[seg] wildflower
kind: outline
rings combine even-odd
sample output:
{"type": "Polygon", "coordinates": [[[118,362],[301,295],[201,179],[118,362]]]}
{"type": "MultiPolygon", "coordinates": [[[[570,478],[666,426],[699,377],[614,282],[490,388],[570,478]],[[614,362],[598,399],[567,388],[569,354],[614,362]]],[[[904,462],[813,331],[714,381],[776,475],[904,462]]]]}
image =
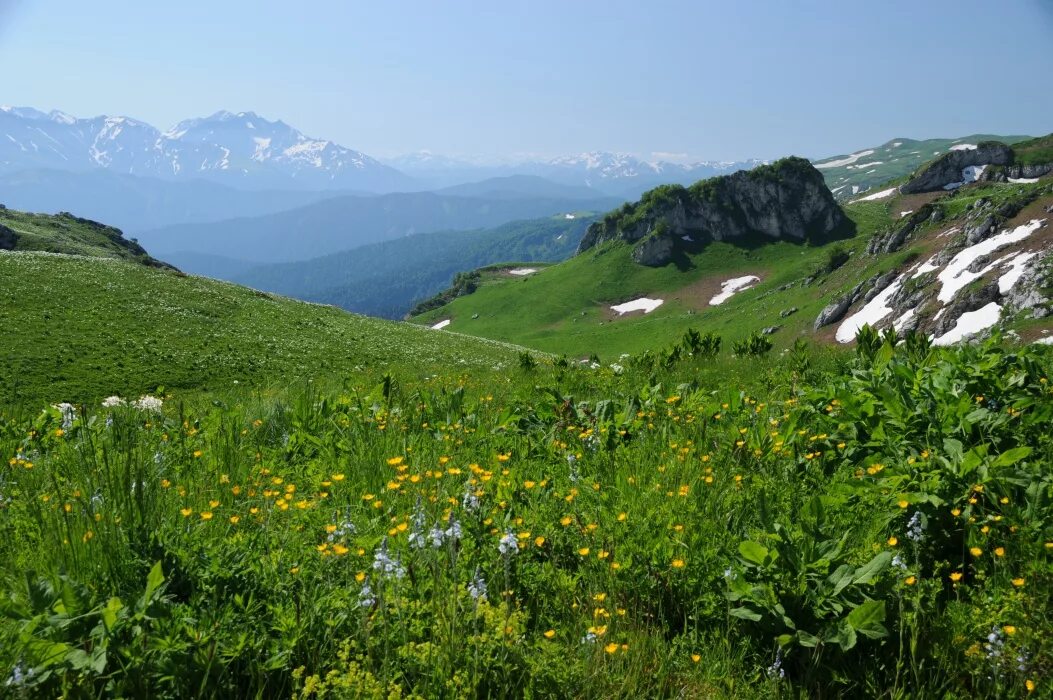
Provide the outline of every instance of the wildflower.
{"type": "Polygon", "coordinates": [[[618,649],[618,644],[613,642],[606,645],[604,649],[607,654],[614,654],[618,649]]]}
{"type": "Polygon", "coordinates": [[[470,483],[466,481],[462,503],[462,507],[469,512],[474,512],[478,510],[480,506],[480,502],[473,489],[470,483]]]}
{"type": "Polygon", "coordinates": [[[462,536],[462,529],[461,525],[454,517],[452,513],[451,513],[448,519],[448,526],[444,533],[446,537],[456,542],[460,540],[462,536]]]}
{"type": "Polygon", "coordinates": [[[134,407],[141,411],[148,412],[159,412],[164,402],[160,399],[150,395],[145,395],[132,404],[134,407]]]}
{"type": "Polygon", "coordinates": [[[782,651],[779,649],[773,662],[766,670],[766,675],[771,679],[781,679],[785,677],[785,671],[782,667],[782,651]]]}
{"type": "Polygon", "coordinates": [[[372,607],[377,602],[368,580],[366,580],[363,585],[360,591],[358,601],[360,607],[372,607]]]}
{"type": "Polygon", "coordinates": [[[1015,626],[1011,625],[1005,625],[1002,629],[1006,635],[1011,636],[1015,634],[1016,630],[1015,626]]]}
{"type": "Polygon", "coordinates": [[[581,556],[588,556],[590,552],[590,548],[588,547],[583,547],[578,550],[578,554],[581,556]]]}
{"type": "Polygon", "coordinates": [[[349,548],[344,545],[340,543],[336,543],[338,544],[333,545],[333,551],[336,555],[341,556],[345,555],[349,552],[349,548]]]}
{"type": "Polygon", "coordinates": [[[893,566],[901,569],[902,570],[906,570],[907,566],[900,555],[896,554],[893,558],[891,564],[893,566]]]}
{"type": "Polygon", "coordinates": [[[103,400],[101,404],[103,408],[115,408],[126,404],[125,400],[117,396],[110,396],[103,400]]]}
{"type": "Polygon", "coordinates": [[[543,636],[547,639],[552,639],[555,637],[556,633],[554,629],[550,629],[543,633],[543,636]]]}
{"type": "Polygon", "coordinates": [[[919,542],[923,540],[925,526],[922,520],[920,511],[915,511],[908,523],[907,530],[907,535],[913,542],[919,542]]]}
{"type": "Polygon", "coordinates": [[[240,516],[236,515],[234,515],[229,518],[230,523],[234,525],[238,524],[240,520],[240,516]]]}
{"type": "Polygon", "coordinates": [[[900,500],[898,503],[899,508],[904,509],[905,509],[909,506],[909,502],[905,500],[900,500]]]}
{"type": "Polygon", "coordinates": [[[1005,555],[1005,551],[1004,547],[999,546],[994,549],[994,554],[998,557],[1002,557],[1005,555]]]}
{"type": "Polygon", "coordinates": [[[969,551],[972,556],[974,557],[978,557],[982,555],[982,549],[978,547],[972,547],[969,551]]]}
{"type": "Polygon", "coordinates": [[[1036,685],[1034,681],[1030,679],[1025,681],[1025,686],[1028,693],[1032,693],[1035,689],[1036,685]]]}
{"type": "Polygon", "coordinates": [[[683,568],[685,565],[685,560],[677,558],[672,561],[671,564],[673,568],[683,568]]]}
{"type": "Polygon", "coordinates": [[[690,657],[693,663],[699,663],[702,657],[698,654],[691,654],[690,657]]]}
{"type": "Polygon", "coordinates": [[[1011,582],[1014,587],[1023,587],[1025,583],[1025,579],[1021,577],[1016,578],[1012,578],[1011,582]]]}
{"type": "Polygon", "coordinates": [[[386,537],[381,543],[374,556],[373,569],[384,575],[390,575],[397,579],[401,579],[405,573],[405,569],[401,564],[400,560],[392,560],[388,553],[387,540],[386,537]]]}
{"type": "Polygon", "coordinates": [[[477,567],[472,581],[468,586],[468,592],[473,600],[486,599],[487,595],[487,586],[485,581],[482,577],[479,568],[477,567]]]}
{"type": "Polygon", "coordinates": [[[518,553],[519,546],[518,541],[514,533],[509,529],[501,539],[500,539],[498,547],[500,554],[509,556],[518,553]]]}
{"type": "Polygon", "coordinates": [[[1002,655],[1004,644],[1004,638],[1001,630],[995,625],[987,637],[987,641],[983,646],[987,653],[988,659],[996,659],[1002,655]]]}
{"type": "Polygon", "coordinates": [[[535,546],[539,548],[543,546],[546,540],[544,536],[539,536],[534,539],[535,546]]]}
{"type": "Polygon", "coordinates": [[[904,581],[905,584],[909,586],[913,586],[916,582],[917,578],[912,575],[907,577],[904,581]]]}
{"type": "Polygon", "coordinates": [[[184,508],[180,510],[180,512],[183,517],[189,517],[193,512],[194,511],[190,508],[184,508]]]}
{"type": "Polygon", "coordinates": [[[898,538],[894,536],[888,538],[887,543],[888,545],[893,547],[897,546],[898,542],[898,538]]]}
{"type": "Polygon", "coordinates": [[[200,518],[203,520],[211,520],[213,516],[213,513],[209,511],[205,511],[200,513],[200,518]]]}
{"type": "Polygon", "coordinates": [[[961,572],[955,571],[950,574],[949,577],[952,582],[956,582],[960,581],[963,575],[961,572]]]}

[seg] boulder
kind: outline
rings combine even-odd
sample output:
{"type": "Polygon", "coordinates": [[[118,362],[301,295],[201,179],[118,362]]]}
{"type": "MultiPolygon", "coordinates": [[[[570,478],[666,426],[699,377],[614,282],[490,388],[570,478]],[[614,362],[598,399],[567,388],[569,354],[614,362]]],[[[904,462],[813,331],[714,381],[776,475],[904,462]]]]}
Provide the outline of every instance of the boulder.
{"type": "Polygon", "coordinates": [[[780,317],[785,318],[797,312],[799,308],[795,307],[791,307],[787,309],[780,312],[780,317]]]}

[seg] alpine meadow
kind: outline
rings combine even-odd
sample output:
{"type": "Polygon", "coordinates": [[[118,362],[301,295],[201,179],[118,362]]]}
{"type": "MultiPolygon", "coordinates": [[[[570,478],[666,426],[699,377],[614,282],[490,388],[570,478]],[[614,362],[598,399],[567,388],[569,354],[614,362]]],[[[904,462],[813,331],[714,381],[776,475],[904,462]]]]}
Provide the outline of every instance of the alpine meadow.
{"type": "Polygon", "coordinates": [[[459,3],[367,7],[321,2],[308,20],[278,2],[186,3],[179,13],[115,1],[77,8],[49,0],[0,7],[0,56],[15,66],[4,93],[0,120],[0,697],[185,699],[605,698],[1053,698],[1053,94],[1034,88],[1053,73],[1053,12],[1040,2],[785,6],[675,1],[481,8],[459,3]],[[996,29],[1014,32],[1013,52],[990,45],[996,29]],[[998,85],[998,95],[978,101],[976,83],[998,85]],[[867,58],[846,61],[845,37],[867,58]],[[984,60],[949,65],[964,51],[984,60]]]}

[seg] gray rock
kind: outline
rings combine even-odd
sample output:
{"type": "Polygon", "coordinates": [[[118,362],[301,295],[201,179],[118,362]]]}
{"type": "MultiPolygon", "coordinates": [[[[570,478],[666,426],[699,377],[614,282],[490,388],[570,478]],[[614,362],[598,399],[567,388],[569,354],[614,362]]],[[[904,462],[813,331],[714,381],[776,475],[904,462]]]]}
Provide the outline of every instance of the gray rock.
{"type": "Polygon", "coordinates": [[[966,240],[970,246],[985,239],[991,233],[994,228],[994,217],[988,214],[981,222],[966,229],[966,240]]]}
{"type": "Polygon", "coordinates": [[[791,307],[787,309],[780,312],[780,317],[785,318],[797,312],[799,308],[795,307],[791,307]]]}
{"type": "Polygon", "coordinates": [[[1045,265],[1040,259],[1035,263],[1029,265],[1012,289],[1005,296],[1005,308],[1020,311],[1029,311],[1029,316],[1036,319],[1045,317],[1050,314],[1049,301],[1041,291],[1048,285],[1045,265]]]}
{"type": "Polygon", "coordinates": [[[775,333],[783,327],[779,325],[774,325],[772,326],[764,327],[761,331],[761,335],[771,335],[775,333]]]}
{"type": "Polygon", "coordinates": [[[897,274],[894,270],[872,279],[873,281],[863,298],[864,302],[869,302],[875,297],[883,291],[896,279],[897,274]]]}
{"type": "Polygon", "coordinates": [[[942,190],[945,186],[962,180],[962,172],[966,167],[989,165],[1007,166],[1013,160],[1013,153],[1009,146],[998,142],[979,143],[977,149],[949,151],[932,162],[899,189],[902,194],[910,194],[942,190]]]}
{"type": "Polygon", "coordinates": [[[811,235],[827,235],[847,223],[847,219],[824,182],[822,174],[802,158],[787,158],[770,165],[715,178],[690,188],[673,184],[645,194],[638,203],[627,205],[589,226],[577,250],[578,254],[606,241],[621,240],[632,243],[647,237],[658,230],[667,233],[674,246],[686,235],[703,240],[732,240],[758,233],[772,239],[804,240],[811,235]]]}
{"type": "Polygon", "coordinates": [[[674,248],[674,241],[671,236],[664,234],[652,234],[640,241],[634,248],[632,252],[632,259],[637,263],[648,266],[657,267],[665,265],[671,261],[674,248]]]}
{"type": "Polygon", "coordinates": [[[864,288],[870,281],[860,283],[847,294],[837,299],[822,310],[813,325],[814,330],[818,331],[822,327],[838,322],[844,317],[848,310],[852,305],[858,299],[864,288]]]}

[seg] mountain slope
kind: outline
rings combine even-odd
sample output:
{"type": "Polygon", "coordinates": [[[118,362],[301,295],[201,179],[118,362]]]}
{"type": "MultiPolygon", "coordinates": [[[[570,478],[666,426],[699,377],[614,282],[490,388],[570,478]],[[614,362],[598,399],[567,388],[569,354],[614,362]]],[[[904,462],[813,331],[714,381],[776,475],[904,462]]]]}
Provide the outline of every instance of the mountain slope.
{"type": "Polygon", "coordinates": [[[160,253],[189,251],[265,263],[295,261],[348,250],[363,245],[420,233],[444,230],[462,230],[492,227],[512,221],[530,219],[583,210],[605,210],[619,202],[613,199],[575,200],[542,198],[494,199],[445,196],[432,193],[397,193],[373,197],[348,196],[330,199],[297,209],[263,217],[245,218],[207,224],[178,226],[144,232],[139,236],[146,246],[160,253]]]}
{"type": "Polygon", "coordinates": [[[144,122],[120,116],[100,116],[83,120],[60,112],[46,113],[29,108],[0,107],[0,173],[39,168],[80,172],[105,168],[111,172],[169,179],[209,179],[245,188],[260,189],[327,189],[383,192],[414,187],[411,178],[361,153],[326,140],[311,138],[281,121],[270,121],[250,112],[218,112],[208,117],[186,120],[164,133],[144,122]]]}
{"type": "Polygon", "coordinates": [[[401,318],[418,302],[439,292],[448,285],[455,274],[499,262],[556,262],[571,257],[592,217],[584,216],[568,219],[561,217],[515,222],[484,230],[439,232],[409,236],[305,261],[256,267],[232,276],[231,281],[305,300],[336,305],[351,311],[389,318],[401,318]]]}
{"type": "Polygon", "coordinates": [[[520,281],[485,275],[476,292],[415,319],[428,325],[449,319],[448,329],[575,355],[597,353],[606,358],[668,345],[690,327],[721,334],[728,343],[766,329],[777,347],[787,347],[798,337],[814,337],[831,342],[850,342],[864,322],[880,328],[894,324],[901,332],[913,328],[941,343],[953,342],[987,332],[996,324],[1018,331],[1025,340],[1040,338],[1051,328],[1048,261],[1053,247],[1053,189],[1049,176],[1034,183],[979,182],[953,190],[903,196],[891,188],[843,207],[856,228],[854,237],[817,246],[781,241],[740,240],[708,243],[665,266],[648,267],[632,262],[631,244],[616,238],[520,281]],[[641,299],[652,299],[620,314],[612,306],[641,299]]]}
{"type": "Polygon", "coordinates": [[[1030,138],[1025,136],[999,136],[974,134],[952,139],[943,138],[920,140],[901,138],[893,139],[879,146],[871,147],[852,153],[813,160],[813,164],[823,173],[829,188],[839,200],[845,201],[869,190],[880,184],[909,175],[923,164],[948,151],[987,141],[999,141],[1008,145],[1030,138]]]}
{"type": "Polygon", "coordinates": [[[167,264],[153,258],[134,240],[125,239],[121,230],[65,213],[54,215],[33,214],[11,210],[0,204],[0,251],[14,253],[39,252],[126,261],[154,268],[171,268],[167,264]]]}
{"type": "Polygon", "coordinates": [[[101,240],[89,246],[80,232],[99,227],[108,241],[110,229],[65,217],[42,217],[0,211],[5,220],[28,221],[20,230],[34,228],[30,249],[24,249],[24,235],[17,251],[0,251],[0,327],[11,330],[0,345],[0,392],[9,404],[95,400],[113,394],[135,396],[163,385],[169,390],[226,389],[238,381],[259,385],[274,383],[288,385],[305,378],[346,376],[364,367],[398,373],[426,373],[442,367],[472,367],[480,371],[510,364],[519,350],[473,338],[443,335],[415,326],[353,315],[339,310],[273,296],[228,283],[187,276],[137,263],[136,255],[112,257],[101,240]],[[79,255],[44,253],[40,250],[75,252],[79,255]]]}

